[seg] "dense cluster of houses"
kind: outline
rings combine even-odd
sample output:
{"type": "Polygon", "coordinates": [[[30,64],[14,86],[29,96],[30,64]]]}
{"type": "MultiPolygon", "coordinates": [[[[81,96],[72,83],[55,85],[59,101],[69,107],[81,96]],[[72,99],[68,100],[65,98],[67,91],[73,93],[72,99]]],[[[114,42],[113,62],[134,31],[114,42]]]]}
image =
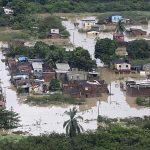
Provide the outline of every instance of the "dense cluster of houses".
{"type": "Polygon", "coordinates": [[[89,72],[79,71],[75,70],[77,69],[71,70],[69,64],[67,63],[56,63],[56,68],[54,68],[47,64],[44,60],[40,59],[29,59],[28,57],[22,56],[17,56],[14,58],[8,58],[8,60],[6,60],[6,65],[8,66],[11,79],[10,79],[12,84],[17,88],[18,92],[24,93],[43,94],[49,94],[49,84],[52,79],[56,79],[60,81],[61,85],[62,93],[65,94],[70,95],[77,98],[82,97],[97,97],[101,95],[101,93],[108,93],[107,85],[105,81],[101,81],[99,73],[95,71],[89,72]]]}

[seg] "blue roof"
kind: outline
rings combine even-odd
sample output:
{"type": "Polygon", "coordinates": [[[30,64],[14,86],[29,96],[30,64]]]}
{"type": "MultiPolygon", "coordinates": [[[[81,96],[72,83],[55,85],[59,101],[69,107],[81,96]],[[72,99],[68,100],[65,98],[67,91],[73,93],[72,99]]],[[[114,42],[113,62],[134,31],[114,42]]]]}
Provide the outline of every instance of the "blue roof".
{"type": "Polygon", "coordinates": [[[19,62],[20,60],[20,62],[23,61],[27,61],[28,59],[28,57],[22,56],[21,56],[17,58],[19,62]]]}

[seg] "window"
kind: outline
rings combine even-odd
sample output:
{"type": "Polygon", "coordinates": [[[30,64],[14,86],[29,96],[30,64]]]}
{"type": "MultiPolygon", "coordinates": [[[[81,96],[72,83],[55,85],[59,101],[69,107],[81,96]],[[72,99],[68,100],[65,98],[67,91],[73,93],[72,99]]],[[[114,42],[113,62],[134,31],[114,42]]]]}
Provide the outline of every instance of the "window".
{"type": "Polygon", "coordinates": [[[128,65],[126,65],[126,68],[128,68],[128,65]]]}
{"type": "Polygon", "coordinates": [[[121,68],[121,65],[119,65],[119,68],[121,68]]]}

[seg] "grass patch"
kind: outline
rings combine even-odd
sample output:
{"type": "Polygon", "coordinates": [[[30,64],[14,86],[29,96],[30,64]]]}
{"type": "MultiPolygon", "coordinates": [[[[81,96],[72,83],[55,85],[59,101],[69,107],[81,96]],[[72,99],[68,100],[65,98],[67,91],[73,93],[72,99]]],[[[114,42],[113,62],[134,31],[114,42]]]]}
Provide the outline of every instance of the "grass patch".
{"type": "Polygon", "coordinates": [[[0,35],[0,41],[8,41],[18,39],[30,39],[30,35],[26,33],[21,32],[17,32],[13,31],[15,32],[7,32],[9,33],[5,32],[1,32],[0,35]]]}
{"type": "Polygon", "coordinates": [[[37,96],[39,97],[35,96],[28,96],[26,101],[24,102],[26,103],[30,103],[36,105],[51,104],[63,103],[74,104],[81,104],[85,102],[85,99],[77,99],[70,96],[68,96],[60,94],[56,93],[58,94],[54,94],[46,96],[37,96]]]}
{"type": "Polygon", "coordinates": [[[139,106],[145,106],[150,107],[150,98],[143,98],[140,97],[136,98],[136,104],[139,106]]]}
{"type": "Polygon", "coordinates": [[[26,137],[22,136],[23,135],[12,135],[14,134],[10,135],[6,134],[7,135],[0,135],[0,142],[4,140],[12,141],[16,141],[16,142],[26,137]]]}

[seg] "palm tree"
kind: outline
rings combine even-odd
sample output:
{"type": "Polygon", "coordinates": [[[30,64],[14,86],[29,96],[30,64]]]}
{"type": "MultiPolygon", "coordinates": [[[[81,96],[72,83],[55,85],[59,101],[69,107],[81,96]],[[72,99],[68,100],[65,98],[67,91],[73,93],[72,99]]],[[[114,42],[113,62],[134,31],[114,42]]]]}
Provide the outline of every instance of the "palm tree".
{"type": "Polygon", "coordinates": [[[127,31],[123,24],[123,21],[122,23],[123,20],[119,20],[119,21],[116,26],[116,33],[122,34],[127,31]]]}
{"type": "Polygon", "coordinates": [[[81,116],[77,116],[76,118],[77,111],[76,107],[72,107],[74,108],[69,110],[71,111],[66,111],[65,114],[67,114],[70,118],[70,119],[64,122],[63,127],[64,128],[66,128],[66,134],[71,137],[72,137],[82,132],[83,131],[84,131],[82,126],[78,123],[78,119],[84,120],[83,119],[81,116]]]}

